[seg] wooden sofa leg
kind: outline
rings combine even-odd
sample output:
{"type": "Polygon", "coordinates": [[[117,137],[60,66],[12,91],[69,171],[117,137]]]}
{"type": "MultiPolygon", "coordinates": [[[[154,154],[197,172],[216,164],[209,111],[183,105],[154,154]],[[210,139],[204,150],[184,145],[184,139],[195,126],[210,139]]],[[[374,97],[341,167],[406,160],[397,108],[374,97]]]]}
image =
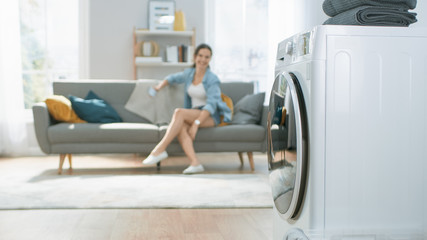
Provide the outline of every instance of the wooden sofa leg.
{"type": "Polygon", "coordinates": [[[72,154],[67,154],[69,163],[69,170],[72,171],[72,154]]]}
{"type": "Polygon", "coordinates": [[[69,164],[70,166],[70,170],[72,170],[72,154],[60,154],[60,160],[59,164],[58,173],[60,175],[62,174],[62,170],[64,162],[66,157],[68,157],[69,164]]]}
{"type": "Polygon", "coordinates": [[[58,173],[59,175],[62,174],[62,169],[63,165],[66,155],[67,154],[60,154],[60,160],[59,164],[58,173]]]}
{"type": "Polygon", "coordinates": [[[250,165],[252,171],[254,171],[254,163],[253,156],[253,152],[247,152],[248,157],[250,165]]]}
{"type": "Polygon", "coordinates": [[[245,165],[244,164],[243,157],[243,153],[242,152],[238,152],[239,160],[240,158],[241,166],[245,165]]]}

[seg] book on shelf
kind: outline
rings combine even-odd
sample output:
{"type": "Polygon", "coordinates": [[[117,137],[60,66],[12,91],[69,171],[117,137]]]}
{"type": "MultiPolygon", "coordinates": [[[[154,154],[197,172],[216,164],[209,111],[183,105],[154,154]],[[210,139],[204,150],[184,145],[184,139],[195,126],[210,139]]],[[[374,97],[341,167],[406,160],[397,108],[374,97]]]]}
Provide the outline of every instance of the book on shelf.
{"type": "Polygon", "coordinates": [[[178,62],[183,62],[183,45],[179,45],[181,46],[177,46],[178,50],[178,62]]]}
{"type": "Polygon", "coordinates": [[[167,46],[166,51],[166,56],[167,62],[174,62],[174,63],[178,62],[185,63],[189,63],[193,62],[193,52],[194,50],[193,46],[184,45],[180,45],[178,46],[167,46]]]}
{"type": "Polygon", "coordinates": [[[162,62],[162,58],[160,57],[141,57],[139,56],[135,58],[135,63],[158,63],[162,62]]]}

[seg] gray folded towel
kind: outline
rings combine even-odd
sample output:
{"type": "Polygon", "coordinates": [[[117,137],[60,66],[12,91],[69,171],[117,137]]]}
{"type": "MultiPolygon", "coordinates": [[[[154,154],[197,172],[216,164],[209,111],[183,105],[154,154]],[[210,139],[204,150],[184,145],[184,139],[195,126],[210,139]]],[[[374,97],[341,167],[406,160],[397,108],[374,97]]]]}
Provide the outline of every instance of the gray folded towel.
{"type": "Polygon", "coordinates": [[[337,15],[329,19],[324,22],[325,25],[353,25],[376,26],[408,26],[413,23],[417,21],[416,17],[417,13],[412,13],[405,10],[386,8],[388,7],[382,7],[362,6],[344,12],[337,15]]]}
{"type": "Polygon", "coordinates": [[[416,8],[417,0],[325,0],[322,7],[324,11],[327,15],[332,17],[338,14],[346,11],[360,6],[367,5],[382,7],[387,7],[407,10],[416,8]]]}

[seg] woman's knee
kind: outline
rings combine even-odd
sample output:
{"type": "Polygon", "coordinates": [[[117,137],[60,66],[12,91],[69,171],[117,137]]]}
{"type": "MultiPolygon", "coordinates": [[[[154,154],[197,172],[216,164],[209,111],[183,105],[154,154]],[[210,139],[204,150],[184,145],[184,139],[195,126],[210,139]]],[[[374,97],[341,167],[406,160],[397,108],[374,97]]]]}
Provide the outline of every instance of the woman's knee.
{"type": "Polygon", "coordinates": [[[176,108],[174,111],[173,117],[178,118],[182,118],[184,114],[185,109],[181,108],[176,108]]]}

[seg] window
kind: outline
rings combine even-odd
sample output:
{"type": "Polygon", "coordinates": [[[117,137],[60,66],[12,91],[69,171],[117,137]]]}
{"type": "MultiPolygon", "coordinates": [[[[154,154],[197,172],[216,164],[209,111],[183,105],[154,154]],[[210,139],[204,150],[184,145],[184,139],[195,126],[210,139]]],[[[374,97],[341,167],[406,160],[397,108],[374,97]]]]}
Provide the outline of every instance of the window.
{"type": "Polygon", "coordinates": [[[213,51],[212,67],[214,72],[220,77],[221,81],[251,81],[256,83],[258,87],[257,91],[266,91],[269,70],[268,59],[268,25],[268,0],[217,0],[208,2],[207,10],[208,16],[208,27],[207,31],[208,37],[208,42],[212,43],[213,51]]]}
{"type": "Polygon", "coordinates": [[[30,109],[34,103],[42,101],[52,92],[51,87],[52,81],[60,79],[78,78],[79,55],[78,46],[78,0],[20,0],[21,36],[23,86],[25,107],[30,109]]]}

